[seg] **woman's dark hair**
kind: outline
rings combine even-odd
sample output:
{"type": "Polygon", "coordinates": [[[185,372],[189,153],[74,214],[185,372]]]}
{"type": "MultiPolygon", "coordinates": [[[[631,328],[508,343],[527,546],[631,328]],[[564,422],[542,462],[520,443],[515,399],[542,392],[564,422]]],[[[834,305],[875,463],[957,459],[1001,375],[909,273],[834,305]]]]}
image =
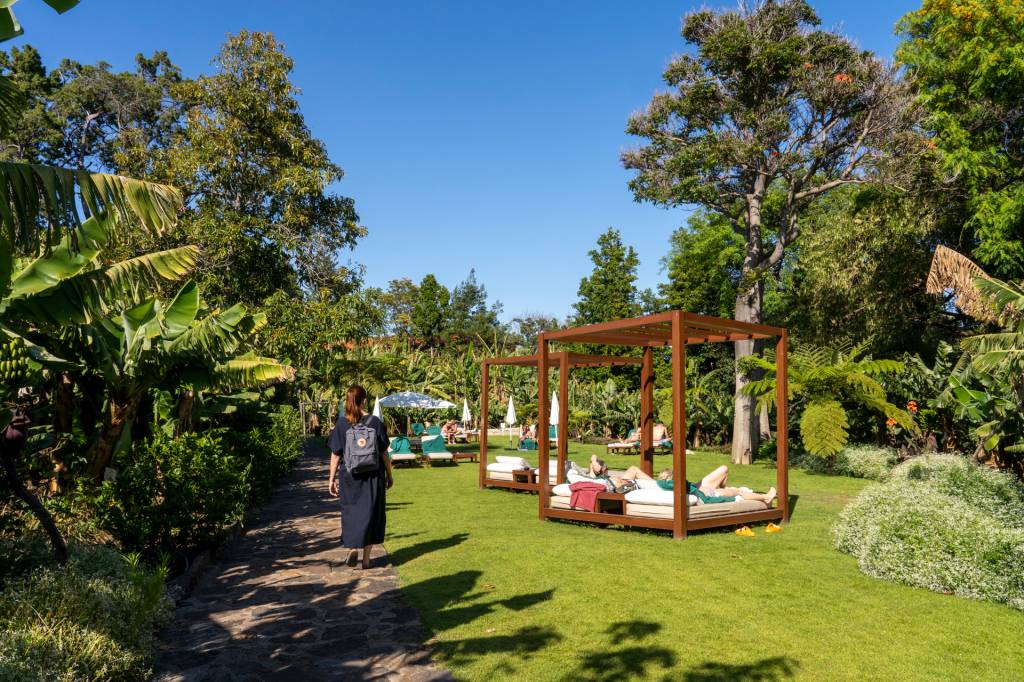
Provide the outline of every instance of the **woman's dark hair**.
{"type": "Polygon", "coordinates": [[[608,468],[604,460],[600,458],[595,458],[595,462],[599,468],[599,475],[607,475],[608,468]]]}
{"type": "Polygon", "coordinates": [[[362,405],[365,403],[367,395],[365,389],[359,385],[352,385],[347,391],[344,410],[346,418],[351,424],[356,424],[362,416],[362,405]]]}

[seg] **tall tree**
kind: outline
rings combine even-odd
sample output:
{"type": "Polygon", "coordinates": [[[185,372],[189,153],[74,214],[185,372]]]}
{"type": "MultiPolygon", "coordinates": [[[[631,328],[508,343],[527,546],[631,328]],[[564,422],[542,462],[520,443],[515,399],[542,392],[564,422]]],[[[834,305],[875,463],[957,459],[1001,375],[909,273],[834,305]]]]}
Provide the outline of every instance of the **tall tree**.
{"type": "Polygon", "coordinates": [[[673,233],[670,242],[670,251],[662,260],[668,280],[659,286],[660,293],[669,308],[716,316],[731,316],[735,305],[736,287],[743,259],[743,239],[733,231],[727,219],[720,215],[700,210],[691,215],[686,225],[673,233]]]}
{"type": "Polygon", "coordinates": [[[417,284],[407,277],[390,281],[387,289],[379,292],[379,298],[383,311],[386,329],[390,334],[398,336],[411,336],[413,332],[413,312],[419,296],[419,289],[417,284]]]}
{"type": "Polygon", "coordinates": [[[636,282],[639,259],[633,247],[624,245],[619,231],[610,227],[597,240],[597,247],[588,253],[594,267],[591,274],[581,280],[578,290],[578,299],[574,306],[574,324],[589,324],[637,316],[640,310],[636,282]]]}
{"type": "Polygon", "coordinates": [[[964,221],[974,242],[966,244],[974,257],[998,277],[1015,279],[1024,277],[1024,108],[1024,70],[1021,66],[1024,25],[1021,18],[1024,11],[1020,0],[924,0],[921,8],[904,16],[897,27],[904,40],[897,52],[927,112],[924,124],[931,132],[951,187],[962,191],[962,211],[955,215],[958,229],[964,221]]]}
{"type": "Polygon", "coordinates": [[[445,330],[448,319],[450,303],[450,292],[444,285],[440,284],[433,274],[427,274],[421,281],[418,287],[418,294],[411,316],[413,331],[420,341],[429,344],[436,342],[438,338],[445,330]]]}
{"type": "Polygon", "coordinates": [[[471,269],[466,279],[451,292],[451,303],[449,311],[448,331],[453,334],[471,337],[478,335],[482,336],[490,334],[500,326],[498,316],[503,308],[499,302],[489,306],[485,286],[477,282],[475,270],[471,269]]]}
{"type": "MultiPolygon", "coordinates": [[[[663,76],[670,90],[656,95],[646,109],[630,117],[628,133],[649,139],[649,144],[623,154],[623,163],[638,174],[629,184],[637,198],[665,205],[697,204],[724,217],[745,244],[735,305],[735,320],[762,322],[765,274],[779,266],[789,247],[801,235],[801,214],[816,197],[844,184],[860,182],[910,126],[909,90],[898,79],[895,70],[836,33],[816,29],[821,20],[804,0],[764,0],[729,11],[700,10],[685,17],[681,34],[693,50],[672,60],[663,76]],[[777,219],[766,225],[766,201],[771,189],[780,195],[777,219]]],[[[752,397],[742,390],[749,380],[737,364],[732,461],[750,463],[758,441],[758,420],[752,397]]],[[[735,343],[737,361],[754,352],[752,340],[735,343]]]]}

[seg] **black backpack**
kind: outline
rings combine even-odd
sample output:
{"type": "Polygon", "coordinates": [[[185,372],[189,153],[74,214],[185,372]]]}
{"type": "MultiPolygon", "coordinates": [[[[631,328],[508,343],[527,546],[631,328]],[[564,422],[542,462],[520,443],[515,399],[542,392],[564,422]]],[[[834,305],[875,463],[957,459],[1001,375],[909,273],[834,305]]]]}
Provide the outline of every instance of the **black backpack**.
{"type": "Polygon", "coordinates": [[[351,473],[369,473],[377,470],[379,466],[379,458],[377,450],[377,435],[375,429],[360,420],[357,424],[351,425],[346,434],[346,440],[343,458],[345,468],[351,473]]]}

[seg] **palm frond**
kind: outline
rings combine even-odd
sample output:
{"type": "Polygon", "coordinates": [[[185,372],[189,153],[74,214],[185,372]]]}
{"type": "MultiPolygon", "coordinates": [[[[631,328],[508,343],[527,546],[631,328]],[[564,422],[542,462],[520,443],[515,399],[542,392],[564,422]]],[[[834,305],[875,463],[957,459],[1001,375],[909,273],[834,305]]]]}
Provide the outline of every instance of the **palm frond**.
{"type": "Polygon", "coordinates": [[[6,137],[11,131],[13,125],[24,109],[26,101],[25,95],[9,76],[0,75],[0,136],[6,137]]]}
{"type": "Polygon", "coordinates": [[[935,295],[941,295],[950,290],[956,298],[956,304],[964,313],[981,321],[995,322],[998,318],[993,309],[988,297],[981,292],[977,285],[977,280],[990,279],[983,269],[965,256],[940,244],[935,251],[926,281],[926,292],[935,295]]]}

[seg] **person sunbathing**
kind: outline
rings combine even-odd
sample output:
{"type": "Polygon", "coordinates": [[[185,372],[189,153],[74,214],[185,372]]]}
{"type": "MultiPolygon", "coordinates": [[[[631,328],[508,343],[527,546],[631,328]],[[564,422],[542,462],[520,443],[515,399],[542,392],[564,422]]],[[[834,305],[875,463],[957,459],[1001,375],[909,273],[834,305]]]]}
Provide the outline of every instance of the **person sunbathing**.
{"type": "Polygon", "coordinates": [[[606,463],[596,455],[592,455],[587,468],[583,469],[570,461],[567,466],[567,472],[573,474],[570,478],[570,482],[576,482],[582,479],[586,479],[605,484],[609,491],[622,487],[628,481],[634,481],[643,479],[652,480],[650,476],[637,467],[631,465],[624,473],[611,475],[606,463]]]}
{"type": "Polygon", "coordinates": [[[457,434],[458,428],[453,420],[448,420],[442,427],[441,432],[445,439],[446,443],[453,443],[456,432],[457,434]]]}
{"type": "Polygon", "coordinates": [[[668,431],[666,426],[662,423],[654,424],[652,435],[652,442],[657,446],[668,440],[668,431]]]}
{"type": "Polygon", "coordinates": [[[626,446],[635,446],[639,439],[639,428],[634,428],[628,432],[625,438],[608,444],[609,447],[626,446]]]}
{"type": "MultiPolygon", "coordinates": [[[[687,481],[687,494],[696,496],[703,503],[713,503],[730,502],[740,500],[752,500],[761,501],[770,506],[777,495],[776,489],[772,486],[767,493],[755,493],[750,488],[727,486],[728,476],[728,467],[721,465],[708,474],[697,484],[687,481]]],[[[658,477],[658,486],[665,490],[674,490],[673,474],[671,469],[664,469],[658,477]]]]}

